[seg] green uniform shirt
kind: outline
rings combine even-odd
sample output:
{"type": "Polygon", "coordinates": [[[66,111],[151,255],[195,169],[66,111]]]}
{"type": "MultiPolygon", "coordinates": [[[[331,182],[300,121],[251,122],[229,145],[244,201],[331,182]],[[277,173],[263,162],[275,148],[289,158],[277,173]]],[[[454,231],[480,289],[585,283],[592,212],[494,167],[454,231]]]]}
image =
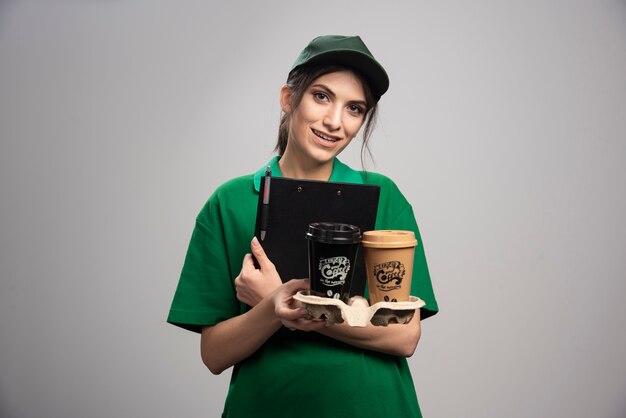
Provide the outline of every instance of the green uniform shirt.
{"type": "MultiPolygon", "coordinates": [[[[405,358],[360,349],[313,332],[290,331],[282,328],[251,356],[234,366],[223,417],[300,417],[375,417],[390,416],[421,417],[410,371],[405,358]]],[[[266,167],[254,174],[236,178],[221,185],[209,199],[197,217],[181,276],[168,317],[168,322],[197,332],[204,326],[210,326],[245,312],[247,307],[237,300],[233,282],[240,271],[244,255],[250,251],[250,242],[254,234],[259,186],[266,167]]],[[[391,180],[379,174],[354,171],[335,158],[330,181],[377,185],[381,187],[376,229],[413,230],[417,238],[411,292],[425,301],[426,305],[421,311],[422,320],[438,312],[421,240],[411,206],[391,180]]],[[[278,156],[269,162],[273,176],[281,177],[278,156]]]]}

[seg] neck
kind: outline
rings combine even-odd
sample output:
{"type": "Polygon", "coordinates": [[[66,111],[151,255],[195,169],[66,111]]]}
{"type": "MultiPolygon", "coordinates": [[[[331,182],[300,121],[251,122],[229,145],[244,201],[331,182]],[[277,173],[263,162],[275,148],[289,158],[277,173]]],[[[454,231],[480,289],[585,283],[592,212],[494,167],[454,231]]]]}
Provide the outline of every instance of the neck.
{"type": "Polygon", "coordinates": [[[332,172],[334,159],[324,163],[319,163],[311,161],[305,163],[297,161],[293,158],[290,158],[290,154],[285,152],[279,161],[279,165],[281,172],[284,177],[309,180],[328,181],[332,172]]]}

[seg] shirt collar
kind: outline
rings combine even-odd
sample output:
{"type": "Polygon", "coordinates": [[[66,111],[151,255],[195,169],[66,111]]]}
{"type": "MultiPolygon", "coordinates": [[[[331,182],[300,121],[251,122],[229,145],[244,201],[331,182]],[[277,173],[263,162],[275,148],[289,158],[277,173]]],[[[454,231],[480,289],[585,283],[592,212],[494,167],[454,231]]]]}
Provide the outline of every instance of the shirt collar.
{"type": "MultiPolygon", "coordinates": [[[[359,184],[363,184],[362,178],[359,172],[344,164],[335,157],[333,164],[333,167],[329,181],[334,182],[350,183],[359,184]]],[[[259,193],[261,180],[265,173],[268,165],[270,168],[272,177],[283,177],[278,162],[281,156],[276,156],[254,174],[254,188],[259,193]]]]}

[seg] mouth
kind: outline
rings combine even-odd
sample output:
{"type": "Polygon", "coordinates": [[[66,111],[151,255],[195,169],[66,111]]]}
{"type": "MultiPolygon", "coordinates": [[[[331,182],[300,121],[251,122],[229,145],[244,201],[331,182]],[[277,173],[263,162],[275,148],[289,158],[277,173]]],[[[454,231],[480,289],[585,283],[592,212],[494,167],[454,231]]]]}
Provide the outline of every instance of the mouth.
{"type": "Polygon", "coordinates": [[[312,128],[312,131],[316,136],[325,141],[328,142],[334,143],[339,141],[341,139],[336,137],[330,136],[321,132],[317,130],[312,128]]]}

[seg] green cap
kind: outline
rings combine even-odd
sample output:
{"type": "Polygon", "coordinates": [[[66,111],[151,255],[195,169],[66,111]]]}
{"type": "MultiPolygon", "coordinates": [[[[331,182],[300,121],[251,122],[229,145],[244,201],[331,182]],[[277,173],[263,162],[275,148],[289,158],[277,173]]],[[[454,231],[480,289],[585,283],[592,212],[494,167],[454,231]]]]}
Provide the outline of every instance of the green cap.
{"type": "Polygon", "coordinates": [[[310,42],[299,55],[294,64],[291,71],[306,65],[315,64],[343,65],[354,70],[366,79],[377,101],[387,90],[389,86],[389,79],[385,70],[375,59],[359,36],[324,35],[317,37],[310,42]]]}

